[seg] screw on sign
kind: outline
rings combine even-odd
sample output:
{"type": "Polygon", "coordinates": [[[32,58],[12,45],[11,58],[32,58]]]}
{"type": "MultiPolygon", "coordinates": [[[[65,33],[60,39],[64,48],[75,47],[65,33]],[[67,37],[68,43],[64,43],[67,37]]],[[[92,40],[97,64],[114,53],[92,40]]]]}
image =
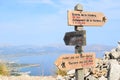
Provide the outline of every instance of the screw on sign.
{"type": "Polygon", "coordinates": [[[86,31],[84,30],[80,31],[72,32],[67,32],[64,37],[65,44],[68,45],[76,45],[81,46],[86,45],[86,31]]]}

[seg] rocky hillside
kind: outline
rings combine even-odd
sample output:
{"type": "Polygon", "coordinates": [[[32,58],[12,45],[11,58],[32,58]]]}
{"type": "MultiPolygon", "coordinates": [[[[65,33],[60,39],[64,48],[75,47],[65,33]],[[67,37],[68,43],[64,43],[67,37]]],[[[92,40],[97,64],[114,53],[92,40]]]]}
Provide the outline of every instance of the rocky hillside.
{"type": "Polygon", "coordinates": [[[85,76],[85,80],[120,80],[120,45],[118,42],[118,47],[114,49],[110,50],[112,51],[107,52],[106,51],[103,59],[96,59],[96,66],[95,67],[90,69],[86,74],[88,75],[85,76]]]}
{"type": "MultiPolygon", "coordinates": [[[[86,69],[84,69],[84,75],[85,73],[84,78],[84,80],[120,80],[120,43],[118,43],[118,47],[115,47],[117,48],[110,50],[112,51],[106,52],[105,53],[103,58],[98,58],[100,59],[96,58],[96,63],[95,67],[90,68],[86,69]]],[[[75,71],[73,70],[70,74],[64,77],[59,77],[58,75],[58,80],[67,80],[72,79],[70,80],[75,80],[75,71]]]]}

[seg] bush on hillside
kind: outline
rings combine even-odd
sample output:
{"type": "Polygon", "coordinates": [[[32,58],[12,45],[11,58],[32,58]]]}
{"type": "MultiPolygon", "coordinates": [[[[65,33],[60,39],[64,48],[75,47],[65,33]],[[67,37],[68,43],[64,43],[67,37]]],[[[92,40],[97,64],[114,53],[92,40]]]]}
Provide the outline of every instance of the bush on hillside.
{"type": "Polygon", "coordinates": [[[0,75],[4,75],[5,76],[9,75],[9,72],[6,65],[2,63],[0,63],[0,75]]]}
{"type": "Polygon", "coordinates": [[[56,73],[57,75],[66,76],[67,75],[67,71],[62,70],[58,69],[57,68],[56,73]]]}

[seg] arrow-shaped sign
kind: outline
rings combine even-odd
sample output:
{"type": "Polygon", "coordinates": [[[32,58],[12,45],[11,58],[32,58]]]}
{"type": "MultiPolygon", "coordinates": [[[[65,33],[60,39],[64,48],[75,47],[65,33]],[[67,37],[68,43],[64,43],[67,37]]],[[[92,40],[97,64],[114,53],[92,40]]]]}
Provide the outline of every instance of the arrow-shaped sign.
{"type": "Polygon", "coordinates": [[[95,53],[85,53],[83,54],[68,54],[60,56],[56,61],[55,64],[59,69],[64,70],[78,69],[81,68],[86,68],[94,66],[95,62],[95,53]]]}
{"type": "Polygon", "coordinates": [[[85,47],[86,43],[86,31],[84,30],[80,31],[78,31],[74,32],[76,31],[72,32],[67,32],[64,37],[64,41],[66,45],[76,45],[83,46],[84,45],[85,47]]]}
{"type": "Polygon", "coordinates": [[[73,11],[68,11],[68,25],[73,26],[81,26],[79,25],[88,26],[100,26],[104,25],[105,21],[106,23],[106,18],[103,13],[99,12],[87,12],[73,11]]]}

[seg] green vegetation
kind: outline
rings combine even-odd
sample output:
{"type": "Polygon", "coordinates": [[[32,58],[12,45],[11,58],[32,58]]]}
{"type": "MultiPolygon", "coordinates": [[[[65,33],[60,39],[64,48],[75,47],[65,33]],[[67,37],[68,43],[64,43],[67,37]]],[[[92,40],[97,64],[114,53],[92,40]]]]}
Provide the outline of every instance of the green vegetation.
{"type": "Polygon", "coordinates": [[[66,76],[67,75],[67,71],[62,70],[58,69],[57,68],[56,73],[57,75],[66,76]]]}
{"type": "Polygon", "coordinates": [[[7,67],[4,63],[0,63],[0,75],[8,76],[9,74],[8,68],[7,67]]]}
{"type": "Polygon", "coordinates": [[[20,76],[20,75],[25,73],[23,71],[21,74],[20,69],[24,68],[35,67],[39,67],[39,64],[23,64],[11,62],[6,62],[6,65],[8,68],[10,75],[16,76],[20,76]]]}

